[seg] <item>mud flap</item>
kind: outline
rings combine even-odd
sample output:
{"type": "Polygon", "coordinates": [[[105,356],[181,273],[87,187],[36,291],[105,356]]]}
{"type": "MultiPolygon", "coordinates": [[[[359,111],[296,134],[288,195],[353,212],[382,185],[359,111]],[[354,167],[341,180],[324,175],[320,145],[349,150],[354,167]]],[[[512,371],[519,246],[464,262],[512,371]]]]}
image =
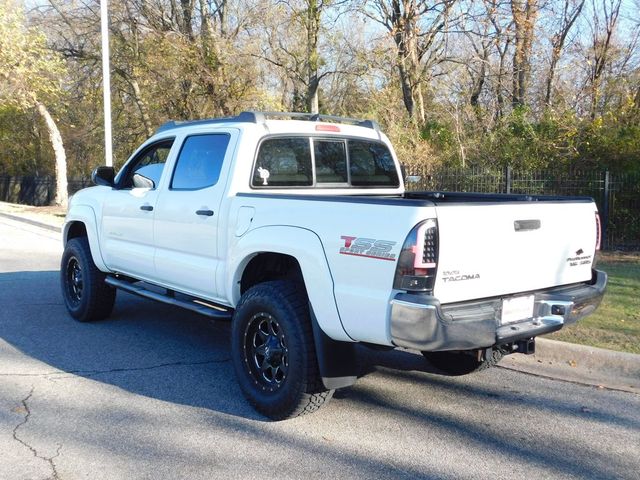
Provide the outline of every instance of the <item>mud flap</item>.
{"type": "Polygon", "coordinates": [[[347,387],[353,385],[357,379],[357,360],[355,343],[338,341],[332,339],[323,332],[318,323],[312,308],[310,308],[312,325],[314,337],[314,341],[320,374],[324,385],[327,389],[335,389],[347,387]]]}

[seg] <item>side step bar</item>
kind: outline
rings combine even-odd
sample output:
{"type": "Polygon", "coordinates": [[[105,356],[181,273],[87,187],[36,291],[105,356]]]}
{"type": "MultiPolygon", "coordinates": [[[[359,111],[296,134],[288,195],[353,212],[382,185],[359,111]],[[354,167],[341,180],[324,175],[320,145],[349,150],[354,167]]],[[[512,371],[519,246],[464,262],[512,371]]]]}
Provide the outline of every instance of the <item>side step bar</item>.
{"type": "Polygon", "coordinates": [[[171,290],[166,290],[165,294],[156,292],[144,287],[142,282],[133,282],[109,276],[104,281],[110,285],[119,289],[147,298],[186,309],[217,320],[231,320],[233,311],[225,307],[216,305],[210,302],[191,297],[184,295],[180,295],[181,298],[176,298],[175,293],[171,290]]]}

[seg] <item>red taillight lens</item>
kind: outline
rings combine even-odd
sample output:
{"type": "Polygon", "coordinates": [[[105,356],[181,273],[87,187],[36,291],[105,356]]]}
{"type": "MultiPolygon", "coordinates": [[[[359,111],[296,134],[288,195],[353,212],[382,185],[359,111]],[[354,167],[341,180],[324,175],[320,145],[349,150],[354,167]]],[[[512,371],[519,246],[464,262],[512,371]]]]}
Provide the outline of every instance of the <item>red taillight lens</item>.
{"type": "Polygon", "coordinates": [[[596,244],[595,248],[596,250],[600,250],[601,246],[601,224],[599,215],[596,211],[595,215],[596,221],[596,230],[597,228],[596,235],[596,244]]]}
{"type": "Polygon", "coordinates": [[[432,218],[415,226],[408,235],[401,250],[394,279],[394,288],[400,290],[432,293],[435,280],[438,254],[438,238],[437,221],[432,218]]]}

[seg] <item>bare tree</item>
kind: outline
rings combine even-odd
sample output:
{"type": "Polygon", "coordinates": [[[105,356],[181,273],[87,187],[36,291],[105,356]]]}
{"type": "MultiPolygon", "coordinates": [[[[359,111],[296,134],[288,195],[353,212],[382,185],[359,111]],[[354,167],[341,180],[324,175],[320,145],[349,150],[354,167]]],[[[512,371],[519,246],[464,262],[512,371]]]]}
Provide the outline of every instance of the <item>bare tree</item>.
{"type": "Polygon", "coordinates": [[[421,124],[425,124],[425,104],[422,89],[433,67],[445,59],[445,36],[451,13],[456,0],[444,0],[433,2],[421,0],[372,0],[370,9],[365,9],[365,14],[384,26],[392,36],[396,49],[396,62],[401,86],[404,105],[409,115],[421,124]]]}
{"type": "Polygon", "coordinates": [[[545,101],[545,105],[549,106],[551,103],[553,83],[558,62],[559,61],[568,35],[582,11],[586,0],[563,0],[561,22],[558,30],[553,35],[551,39],[551,58],[546,80],[545,101]]]}
{"type": "Polygon", "coordinates": [[[589,67],[589,74],[591,101],[590,112],[591,119],[595,118],[599,101],[601,81],[606,67],[610,60],[613,37],[617,26],[621,4],[621,0],[604,0],[600,1],[592,0],[592,9],[593,9],[591,46],[589,67]]]}

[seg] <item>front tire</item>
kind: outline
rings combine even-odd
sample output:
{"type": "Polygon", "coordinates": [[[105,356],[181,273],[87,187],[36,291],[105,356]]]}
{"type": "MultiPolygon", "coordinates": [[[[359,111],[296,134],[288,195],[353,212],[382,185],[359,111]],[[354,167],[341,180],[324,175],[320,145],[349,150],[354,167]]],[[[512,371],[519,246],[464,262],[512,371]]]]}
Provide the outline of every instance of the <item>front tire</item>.
{"type": "Polygon", "coordinates": [[[503,358],[503,354],[499,349],[493,348],[489,355],[478,361],[478,353],[476,350],[468,351],[462,351],[422,352],[423,356],[434,366],[440,370],[450,375],[458,376],[480,371],[487,369],[497,364],[503,358]]]}
{"type": "Polygon", "coordinates": [[[327,390],[322,383],[319,373],[306,293],[290,281],[271,281],[256,285],[244,293],[235,311],[232,324],[232,361],[242,393],[258,412],[274,420],[291,418],[316,411],[331,398],[334,390],[327,390]]]}
{"type": "Polygon", "coordinates": [[[99,270],[93,261],[88,241],[86,237],[71,238],[67,243],[62,258],[60,271],[61,279],[62,295],[67,309],[72,317],[81,322],[87,322],[107,318],[111,313],[115,302],[116,290],[105,283],[105,274],[99,270]]]}

